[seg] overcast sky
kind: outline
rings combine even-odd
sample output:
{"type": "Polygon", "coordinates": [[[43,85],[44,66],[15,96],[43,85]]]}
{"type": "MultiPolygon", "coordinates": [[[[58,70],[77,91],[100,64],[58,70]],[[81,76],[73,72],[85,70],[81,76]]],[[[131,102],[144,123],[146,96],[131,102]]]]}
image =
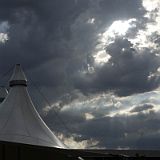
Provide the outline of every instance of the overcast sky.
{"type": "MultiPolygon", "coordinates": [[[[34,101],[37,108],[50,128],[71,148],[114,148],[118,149],[122,148],[135,149],[160,149],[160,92],[159,88],[160,80],[160,13],[159,9],[160,5],[160,0],[53,0],[0,0],[0,71],[1,75],[16,63],[21,63],[29,79],[38,84],[41,91],[47,98],[51,106],[44,102],[32,87],[32,82],[30,81],[30,91],[34,101]],[[67,127],[65,128],[55,114],[55,109],[67,127]]],[[[1,78],[1,84],[5,81],[1,78]]]]}

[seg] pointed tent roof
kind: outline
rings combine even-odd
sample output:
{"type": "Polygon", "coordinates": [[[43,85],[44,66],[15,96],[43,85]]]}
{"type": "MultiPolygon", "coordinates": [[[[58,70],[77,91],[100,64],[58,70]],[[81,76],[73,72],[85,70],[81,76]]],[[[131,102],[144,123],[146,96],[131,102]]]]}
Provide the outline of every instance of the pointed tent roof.
{"type": "Polygon", "coordinates": [[[5,100],[0,106],[0,141],[4,141],[21,143],[28,144],[53,147],[61,148],[65,148],[65,145],[60,142],[60,141],[47,126],[40,116],[36,110],[28,93],[27,88],[27,81],[26,77],[19,64],[18,63],[15,67],[14,72],[11,78],[10,83],[10,87],[11,87],[8,95],[5,100]]]}

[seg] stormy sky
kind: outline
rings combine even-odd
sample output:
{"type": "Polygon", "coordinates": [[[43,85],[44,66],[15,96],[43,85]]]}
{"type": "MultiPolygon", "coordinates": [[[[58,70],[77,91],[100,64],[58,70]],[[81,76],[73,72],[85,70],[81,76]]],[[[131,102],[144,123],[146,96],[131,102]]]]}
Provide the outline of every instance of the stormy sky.
{"type": "Polygon", "coordinates": [[[22,65],[29,80],[29,89],[36,106],[45,121],[48,125],[65,144],[72,148],[113,148],[118,149],[122,148],[133,149],[160,149],[160,93],[159,89],[160,79],[160,13],[159,9],[160,5],[160,0],[53,0],[0,0],[0,81],[4,86],[4,79],[2,75],[15,64],[19,63],[22,65]],[[37,85],[39,89],[47,99],[49,104],[42,99],[45,97],[39,95],[33,87],[33,83],[37,85]]]}

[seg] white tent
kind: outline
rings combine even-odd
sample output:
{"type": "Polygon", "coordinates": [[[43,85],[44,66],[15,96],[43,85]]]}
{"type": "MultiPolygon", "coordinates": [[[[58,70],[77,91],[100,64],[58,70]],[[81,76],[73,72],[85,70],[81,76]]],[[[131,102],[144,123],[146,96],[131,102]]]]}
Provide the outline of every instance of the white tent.
{"type": "Polygon", "coordinates": [[[10,83],[10,90],[8,95],[4,101],[0,105],[0,141],[15,142],[19,143],[36,145],[41,146],[45,146],[61,148],[65,148],[64,144],[60,142],[60,141],[47,126],[41,118],[37,111],[36,110],[28,93],[27,88],[27,81],[26,77],[19,64],[18,63],[15,67],[14,72],[11,78],[10,83]]]}

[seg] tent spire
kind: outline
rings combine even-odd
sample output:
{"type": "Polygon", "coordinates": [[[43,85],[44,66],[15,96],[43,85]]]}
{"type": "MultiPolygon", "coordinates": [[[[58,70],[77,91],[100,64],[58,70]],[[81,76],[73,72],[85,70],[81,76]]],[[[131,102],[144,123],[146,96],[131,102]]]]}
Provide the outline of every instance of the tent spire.
{"type": "Polygon", "coordinates": [[[20,64],[16,64],[14,70],[13,74],[10,80],[10,84],[9,82],[10,87],[16,86],[19,85],[27,86],[27,79],[22,69],[20,64]]]}

